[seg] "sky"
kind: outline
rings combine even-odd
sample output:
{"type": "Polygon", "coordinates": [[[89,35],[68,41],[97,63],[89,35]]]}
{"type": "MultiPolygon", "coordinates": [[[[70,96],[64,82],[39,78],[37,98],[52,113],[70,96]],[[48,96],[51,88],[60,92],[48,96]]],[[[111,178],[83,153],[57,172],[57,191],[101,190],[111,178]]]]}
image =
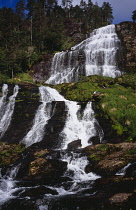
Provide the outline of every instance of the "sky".
{"type": "MultiPolygon", "coordinates": [[[[136,11],[136,0],[93,0],[92,1],[94,4],[97,1],[98,5],[101,6],[104,1],[110,3],[113,9],[113,14],[114,18],[113,23],[116,24],[117,24],[124,21],[132,21],[131,17],[132,15],[132,13],[135,9],[136,11]]],[[[4,6],[8,7],[12,7],[14,8],[16,4],[17,1],[18,3],[18,0],[0,0],[0,8],[4,6]]],[[[73,5],[79,4],[80,2],[80,0],[73,0],[73,5]]],[[[59,3],[61,3],[61,0],[58,0],[59,3]]],[[[87,2],[88,2],[88,0],[84,0],[87,2]]]]}

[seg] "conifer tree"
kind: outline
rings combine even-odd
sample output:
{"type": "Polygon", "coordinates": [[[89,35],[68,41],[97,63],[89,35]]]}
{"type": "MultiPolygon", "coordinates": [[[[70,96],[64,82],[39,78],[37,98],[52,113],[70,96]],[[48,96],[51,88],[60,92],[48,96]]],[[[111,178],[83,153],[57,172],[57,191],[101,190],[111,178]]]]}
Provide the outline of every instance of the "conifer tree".
{"type": "Polygon", "coordinates": [[[36,0],[27,0],[27,3],[26,8],[28,11],[28,18],[31,18],[33,16],[34,10],[34,6],[36,2],[36,0]]]}
{"type": "Polygon", "coordinates": [[[16,5],[16,14],[18,14],[18,16],[22,19],[26,18],[25,17],[25,11],[24,13],[25,9],[25,4],[24,0],[19,0],[17,4],[16,5]]]}
{"type": "Polygon", "coordinates": [[[132,18],[133,22],[136,22],[136,11],[135,9],[132,13],[132,18]]]}
{"type": "Polygon", "coordinates": [[[102,22],[106,24],[111,24],[113,19],[112,12],[112,8],[110,4],[108,3],[110,2],[103,2],[102,9],[102,22]]]}

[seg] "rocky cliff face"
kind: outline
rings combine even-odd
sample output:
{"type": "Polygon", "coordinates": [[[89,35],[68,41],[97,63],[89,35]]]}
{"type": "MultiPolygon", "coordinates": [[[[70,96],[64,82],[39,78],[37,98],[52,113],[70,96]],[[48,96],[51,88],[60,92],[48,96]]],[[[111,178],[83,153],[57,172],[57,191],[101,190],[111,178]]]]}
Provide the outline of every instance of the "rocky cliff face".
{"type": "Polygon", "coordinates": [[[126,21],[128,22],[123,22],[116,25],[116,31],[121,41],[121,46],[120,53],[122,54],[122,58],[119,62],[119,65],[122,70],[128,73],[136,73],[136,23],[126,21]]]}

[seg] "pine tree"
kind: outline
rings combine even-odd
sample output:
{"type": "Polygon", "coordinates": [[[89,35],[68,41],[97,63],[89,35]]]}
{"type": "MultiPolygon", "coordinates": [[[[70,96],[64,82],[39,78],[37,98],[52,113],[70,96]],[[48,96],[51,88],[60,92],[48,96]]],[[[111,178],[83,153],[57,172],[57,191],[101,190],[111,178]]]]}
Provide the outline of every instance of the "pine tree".
{"type": "Polygon", "coordinates": [[[27,3],[26,8],[28,11],[28,18],[31,18],[33,16],[34,10],[34,6],[36,2],[36,0],[27,0],[27,3]]]}
{"type": "Polygon", "coordinates": [[[18,14],[18,16],[22,19],[26,18],[25,17],[25,11],[24,13],[25,9],[25,4],[24,0],[19,0],[19,1],[16,5],[16,14],[18,14]]]}
{"type": "Polygon", "coordinates": [[[72,6],[72,4],[73,0],[62,0],[62,5],[64,8],[68,18],[70,18],[71,14],[70,16],[70,9],[72,6]]]}
{"type": "Polygon", "coordinates": [[[132,13],[132,18],[133,22],[136,22],[136,11],[135,9],[132,13]]]}
{"type": "Polygon", "coordinates": [[[86,2],[83,0],[81,0],[80,3],[80,7],[84,10],[86,7],[86,2]]]}
{"type": "Polygon", "coordinates": [[[102,9],[102,22],[105,24],[111,24],[113,19],[112,10],[112,8],[110,4],[108,3],[110,2],[103,2],[102,9]]]}
{"type": "Polygon", "coordinates": [[[73,0],[62,0],[62,6],[65,8],[70,8],[72,5],[73,0]]]}

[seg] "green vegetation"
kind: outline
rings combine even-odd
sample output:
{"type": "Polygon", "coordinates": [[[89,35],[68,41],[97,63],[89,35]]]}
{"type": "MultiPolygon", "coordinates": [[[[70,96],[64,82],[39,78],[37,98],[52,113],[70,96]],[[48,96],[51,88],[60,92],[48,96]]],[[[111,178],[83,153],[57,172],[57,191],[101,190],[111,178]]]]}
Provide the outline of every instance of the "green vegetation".
{"type": "Polygon", "coordinates": [[[132,141],[136,139],[136,98],[135,87],[136,89],[136,75],[132,75],[124,75],[120,77],[114,79],[106,77],[98,76],[90,76],[83,79],[83,80],[76,83],[65,84],[57,85],[55,88],[67,98],[67,99],[75,101],[97,101],[96,106],[98,110],[97,116],[101,115],[105,118],[110,120],[112,123],[112,128],[116,131],[118,135],[126,134],[128,141],[132,141]]]}
{"type": "Polygon", "coordinates": [[[135,9],[132,13],[132,18],[133,22],[136,22],[136,11],[135,9]]]}
{"type": "Polygon", "coordinates": [[[97,145],[89,148],[87,152],[88,156],[88,158],[92,161],[100,161],[104,159],[105,159],[105,157],[115,152],[118,153],[116,152],[120,151],[120,148],[116,147],[116,145],[110,144],[99,144],[101,145],[97,145]]]}
{"type": "Polygon", "coordinates": [[[15,83],[16,84],[20,82],[26,82],[33,83],[33,80],[29,73],[20,73],[16,75],[17,76],[12,79],[7,76],[3,74],[0,74],[0,83],[15,83]]]}
{"type": "Polygon", "coordinates": [[[4,143],[0,143],[0,166],[12,164],[16,162],[17,160],[18,159],[19,159],[21,154],[25,149],[25,147],[24,146],[19,144],[17,145],[13,144],[9,145],[4,143]]]}
{"type": "Polygon", "coordinates": [[[136,148],[132,149],[127,151],[127,155],[131,155],[129,156],[133,155],[136,155],[136,148]]]}
{"type": "MultiPolygon", "coordinates": [[[[2,7],[0,10],[0,74],[5,75],[8,77],[13,79],[16,75],[21,73],[28,72],[34,64],[42,60],[46,60],[46,55],[48,54],[52,55],[57,51],[65,50],[76,44],[81,41],[85,38],[87,33],[89,33],[94,29],[112,23],[113,18],[112,13],[112,7],[108,2],[104,2],[101,7],[97,4],[93,4],[91,0],[88,1],[87,3],[81,0],[80,5],[72,6],[73,0],[61,0],[62,5],[58,5],[58,0],[28,0],[26,1],[22,0],[18,0],[15,11],[11,8],[2,7]]],[[[5,81],[5,78],[1,79],[5,81]]]]}

